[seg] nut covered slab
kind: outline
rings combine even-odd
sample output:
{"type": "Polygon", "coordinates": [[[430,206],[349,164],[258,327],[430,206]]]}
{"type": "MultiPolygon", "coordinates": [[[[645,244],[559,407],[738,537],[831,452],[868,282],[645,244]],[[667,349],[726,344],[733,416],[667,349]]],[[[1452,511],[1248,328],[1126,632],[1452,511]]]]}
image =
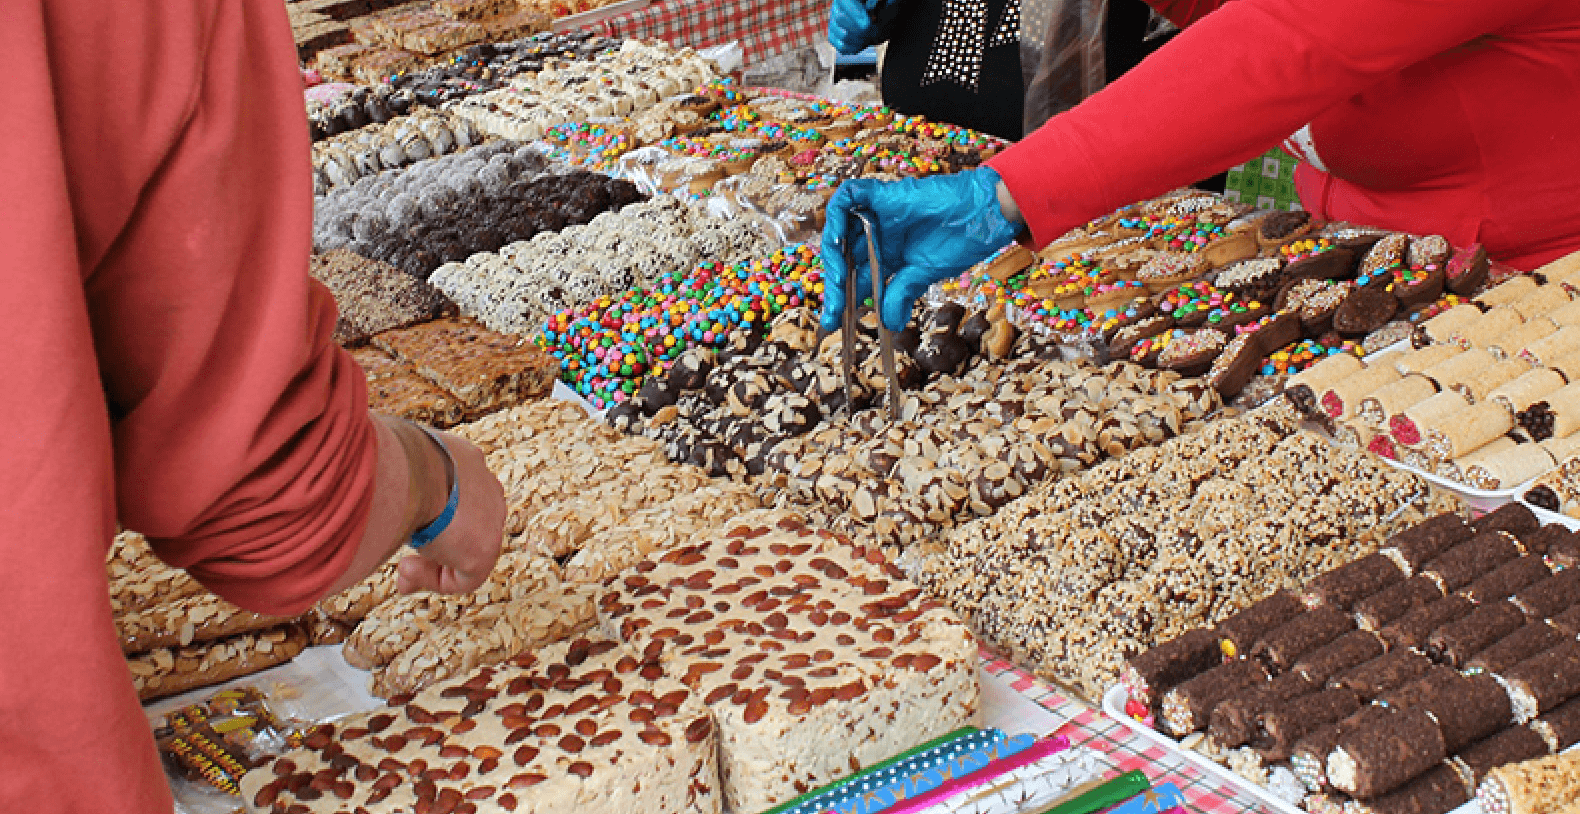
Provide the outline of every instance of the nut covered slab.
{"type": "Polygon", "coordinates": [[[812,530],[794,513],[763,510],[745,513],[716,533],[643,561],[612,580],[599,602],[599,621],[605,633],[619,636],[634,649],[659,660],[667,674],[682,681],[708,705],[718,726],[726,805],[733,811],[761,811],[977,719],[976,642],[960,620],[940,605],[926,600],[877,549],[859,548],[829,532],[812,530]]]}
{"type": "Polygon", "coordinates": [[[433,686],[395,707],[353,715],[309,733],[302,744],[248,774],[242,782],[242,799],[251,814],[284,812],[394,814],[415,812],[558,814],[719,814],[715,731],[709,713],[696,696],[657,667],[609,640],[581,637],[433,686]]]}

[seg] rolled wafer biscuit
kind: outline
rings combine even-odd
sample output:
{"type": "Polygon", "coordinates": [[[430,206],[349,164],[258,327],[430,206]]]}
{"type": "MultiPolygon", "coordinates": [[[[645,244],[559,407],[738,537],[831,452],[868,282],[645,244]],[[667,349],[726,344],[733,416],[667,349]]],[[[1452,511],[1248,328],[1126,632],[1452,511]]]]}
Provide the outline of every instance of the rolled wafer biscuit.
{"type": "Polygon", "coordinates": [[[1547,440],[1551,438],[1566,438],[1580,432],[1580,381],[1555,390],[1542,399],[1532,404],[1522,416],[1522,425],[1537,440],[1547,440]],[[1539,411],[1545,411],[1550,417],[1550,426],[1538,426],[1531,423],[1533,415],[1539,411]]]}
{"type": "Polygon", "coordinates": [[[1480,319],[1453,333],[1448,340],[1468,348],[1479,348],[1484,349],[1504,336],[1520,329],[1525,319],[1511,307],[1495,307],[1481,315],[1480,319]]]}
{"type": "Polygon", "coordinates": [[[1516,356],[1520,351],[1556,332],[1560,328],[1546,317],[1538,315],[1534,317],[1527,317],[1525,322],[1488,341],[1486,348],[1500,358],[1508,358],[1516,356]]]}
{"type": "Polygon", "coordinates": [[[1440,388],[1436,382],[1426,376],[1418,374],[1408,374],[1376,390],[1362,399],[1355,413],[1360,421],[1373,428],[1380,428],[1385,425],[1389,416],[1402,412],[1439,392],[1440,388]]]}
{"type": "Polygon", "coordinates": [[[1425,709],[1414,708],[1403,710],[1386,720],[1344,736],[1326,760],[1326,772],[1329,782],[1336,788],[1358,798],[1367,799],[1390,792],[1442,761],[1448,753],[1438,724],[1425,709]]]}
{"type": "Polygon", "coordinates": [[[1555,466],[1557,462],[1549,452],[1539,444],[1518,444],[1513,448],[1481,459],[1464,467],[1464,482],[1476,488],[1486,490],[1498,490],[1514,488],[1555,466]]]}
{"type": "Polygon", "coordinates": [[[1370,799],[1345,801],[1342,814],[1443,814],[1467,802],[1470,798],[1470,789],[1466,787],[1459,772],[1448,763],[1442,763],[1410,780],[1394,791],[1370,799]]]}
{"type": "Polygon", "coordinates": [[[1222,661],[1218,635],[1209,628],[1195,628],[1176,638],[1147,650],[1127,660],[1121,675],[1121,681],[1131,698],[1150,708],[1164,692],[1185,681],[1212,668],[1222,661]]]}
{"type": "Polygon", "coordinates": [[[1366,366],[1356,355],[1345,353],[1330,355],[1290,379],[1286,386],[1286,391],[1303,386],[1309,389],[1314,397],[1319,396],[1333,385],[1355,374],[1366,366]]]}
{"type": "Polygon", "coordinates": [[[1580,753],[1550,755],[1519,763],[1506,765],[1491,769],[1477,790],[1477,800],[1485,814],[1550,814],[1580,799],[1580,753]]]}
{"type": "Polygon", "coordinates": [[[1571,607],[1580,603],[1580,569],[1565,569],[1517,592],[1510,600],[1525,613],[1528,619],[1534,620],[1554,617],[1571,607]]]}
{"type": "Polygon", "coordinates": [[[1318,404],[1323,413],[1334,419],[1349,419],[1355,414],[1364,398],[1384,386],[1392,383],[1401,378],[1397,370],[1390,365],[1375,365],[1367,367],[1344,379],[1331,385],[1319,395],[1318,404]]]}
{"type": "MultiPolygon", "coordinates": [[[[1545,362],[1543,366],[1556,370],[1564,375],[1568,382],[1580,381],[1580,353],[1572,353],[1559,358],[1545,362]]],[[[1575,324],[1580,325],[1580,321],[1575,324]]]]}
{"type": "Polygon", "coordinates": [[[1442,586],[1436,581],[1423,575],[1417,575],[1386,588],[1374,595],[1356,603],[1353,609],[1359,628],[1366,630],[1379,631],[1392,622],[1417,609],[1431,604],[1444,596],[1442,586]]]}
{"type": "Polygon", "coordinates": [[[1279,591],[1259,601],[1219,623],[1216,629],[1223,655],[1228,658],[1237,658],[1248,653],[1258,639],[1304,612],[1306,608],[1297,595],[1289,591],[1279,591]]]}
{"type": "Polygon", "coordinates": [[[1574,605],[1546,620],[1551,626],[1564,635],[1569,637],[1580,638],[1580,605],[1574,605]]]}
{"type": "Polygon", "coordinates": [[[1251,649],[1250,656],[1263,662],[1270,674],[1279,674],[1288,670],[1303,656],[1354,629],[1354,620],[1349,614],[1332,606],[1321,606],[1297,616],[1259,639],[1251,649]]]}
{"type": "Polygon", "coordinates": [[[1365,728],[1396,715],[1397,711],[1387,707],[1376,705],[1367,705],[1339,723],[1326,725],[1310,732],[1295,745],[1289,761],[1297,777],[1308,790],[1314,793],[1333,790],[1326,776],[1326,759],[1341,739],[1351,732],[1365,728]]]}
{"type": "Polygon", "coordinates": [[[1379,696],[1376,701],[1380,704],[1400,709],[1420,707],[1437,696],[1442,687],[1459,681],[1462,677],[1460,673],[1445,665],[1433,664],[1423,675],[1418,678],[1379,696]]]}
{"type": "Polygon", "coordinates": [[[1555,437],[1539,442],[1559,464],[1580,453],[1580,431],[1563,437],[1555,437]]]}
{"type": "Polygon", "coordinates": [[[1309,607],[1328,605],[1347,610],[1357,602],[1405,579],[1407,574],[1393,559],[1375,552],[1322,574],[1308,582],[1302,594],[1302,600],[1309,607]]]}
{"type": "Polygon", "coordinates": [[[1283,761],[1289,758],[1299,740],[1320,727],[1339,722],[1359,710],[1361,703],[1354,691],[1342,688],[1330,688],[1293,699],[1259,716],[1257,723],[1257,734],[1250,743],[1266,761],[1283,761]]]}
{"type": "Polygon", "coordinates": [[[1489,674],[1479,673],[1459,676],[1439,687],[1435,693],[1421,704],[1438,722],[1447,750],[1452,754],[1513,724],[1513,710],[1510,696],[1498,679],[1489,674]]]}
{"type": "Polygon", "coordinates": [[[1564,286],[1550,281],[1511,303],[1511,307],[1518,311],[1528,320],[1546,315],[1570,303],[1573,299],[1571,292],[1564,286]]]}
{"type": "Polygon", "coordinates": [[[1471,400],[1458,389],[1446,389],[1390,417],[1386,428],[1396,444],[1413,449],[1420,447],[1425,439],[1425,428],[1448,416],[1471,406],[1471,400]]]}
{"type": "MultiPolygon", "coordinates": [[[[1567,545],[1570,540],[1574,539],[1574,533],[1567,528],[1559,524],[1549,524],[1540,526],[1533,530],[1516,534],[1530,555],[1545,555],[1556,545],[1567,545]]],[[[1560,567],[1569,567],[1568,565],[1559,563],[1560,567]]]]}
{"type": "Polygon", "coordinates": [[[1469,670],[1478,670],[1490,673],[1501,673],[1563,642],[1567,638],[1573,637],[1574,632],[1565,632],[1545,619],[1527,623],[1475,655],[1464,666],[1469,670]]]}
{"type": "Polygon", "coordinates": [[[1546,336],[1527,345],[1518,351],[1518,357],[1534,364],[1542,365],[1559,360],[1580,351],[1580,326],[1567,325],[1546,336]]]}
{"type": "Polygon", "coordinates": [[[1422,450],[1427,455],[1441,459],[1450,459],[1460,457],[1492,441],[1515,427],[1514,417],[1502,407],[1492,402],[1481,402],[1442,418],[1425,427],[1422,450]]]}
{"type": "Polygon", "coordinates": [[[1440,626],[1467,615],[1475,607],[1471,601],[1460,595],[1450,595],[1407,613],[1383,627],[1380,632],[1391,648],[1424,646],[1429,635],[1440,626]]]}
{"type": "Polygon", "coordinates": [[[1489,308],[1495,308],[1508,306],[1536,291],[1540,284],[1534,277],[1527,275],[1518,275],[1507,280],[1475,297],[1474,302],[1489,308]]]}
{"type": "Polygon", "coordinates": [[[1281,705],[1286,701],[1320,690],[1321,686],[1294,672],[1290,672],[1241,692],[1221,703],[1214,709],[1208,724],[1208,736],[1219,748],[1234,748],[1244,745],[1257,735],[1257,716],[1281,705]]]}
{"type": "Polygon", "coordinates": [[[1477,604],[1493,603],[1508,598],[1518,591],[1547,577],[1552,573],[1540,552],[1532,546],[1530,541],[1541,534],[1527,535],[1527,548],[1529,555],[1515,558],[1478,577],[1460,592],[1477,604]]]}
{"type": "Polygon", "coordinates": [[[1475,532],[1459,515],[1451,512],[1444,512],[1392,535],[1386,542],[1382,553],[1394,560],[1406,574],[1414,574],[1417,568],[1463,541],[1473,536],[1475,532]]]}
{"type": "Polygon", "coordinates": [[[1529,372],[1531,364],[1523,359],[1511,358],[1500,361],[1484,370],[1480,376],[1465,382],[1459,383],[1456,387],[1467,394],[1473,401],[1484,401],[1499,387],[1529,372]]]}
{"type": "Polygon", "coordinates": [[[1424,322],[1421,330],[1433,343],[1450,344],[1450,339],[1454,334],[1478,321],[1482,316],[1481,310],[1468,303],[1461,303],[1424,322]]]}
{"type": "Polygon", "coordinates": [[[1460,483],[1468,483],[1466,473],[1470,467],[1484,459],[1521,445],[1507,434],[1494,440],[1461,458],[1440,462],[1435,470],[1438,475],[1460,483]]]}
{"type": "Polygon", "coordinates": [[[1431,658],[1457,668],[1464,668],[1473,656],[1522,627],[1526,621],[1523,614],[1509,602],[1494,602],[1477,608],[1465,617],[1441,626],[1430,635],[1426,643],[1425,651],[1431,658]]]}
{"type": "Polygon", "coordinates": [[[1507,561],[1523,554],[1525,549],[1514,535],[1500,530],[1482,532],[1459,544],[1430,561],[1421,568],[1421,573],[1439,582],[1446,593],[1458,590],[1507,561]]]}
{"type": "Polygon", "coordinates": [[[1488,369],[1498,362],[1497,358],[1484,348],[1471,348],[1420,371],[1420,373],[1434,380],[1444,389],[1458,386],[1463,382],[1480,376],[1488,369]]]}
{"type": "Polygon", "coordinates": [[[1518,722],[1524,723],[1580,694],[1580,642],[1573,640],[1566,641],[1508,669],[1501,673],[1518,722]]]}
{"type": "Polygon", "coordinates": [[[1573,699],[1544,714],[1531,724],[1532,728],[1542,735],[1551,750],[1557,752],[1571,747],[1580,742],[1580,699],[1573,699]]]}
{"type": "Polygon", "coordinates": [[[1343,687],[1353,690],[1364,700],[1369,701],[1418,679],[1427,674],[1434,666],[1430,659],[1418,651],[1406,648],[1392,651],[1352,668],[1329,680],[1329,686],[1343,687]]]}
{"type": "Polygon", "coordinates": [[[1470,525],[1473,531],[1477,534],[1493,531],[1503,531],[1514,535],[1517,539],[1537,529],[1541,524],[1530,509],[1522,504],[1513,502],[1504,504],[1496,509],[1472,521],[1470,525]]]}
{"type": "Polygon", "coordinates": [[[1386,646],[1382,639],[1373,631],[1354,630],[1304,655],[1290,670],[1290,674],[1303,676],[1313,682],[1322,683],[1353,668],[1370,661],[1384,654],[1386,646]]]}
{"type": "Polygon", "coordinates": [[[1173,737],[1181,737],[1206,727],[1213,709],[1220,703],[1241,691],[1265,682],[1268,676],[1260,662],[1251,659],[1236,659],[1222,664],[1170,690],[1162,697],[1160,722],[1173,737]]]}
{"type": "Polygon", "coordinates": [[[1488,393],[1487,399],[1501,404],[1512,413],[1520,411],[1566,385],[1567,381],[1558,371],[1547,368],[1537,367],[1528,370],[1520,376],[1495,388],[1488,393]]]}
{"type": "Polygon", "coordinates": [[[1460,751],[1452,761],[1463,782],[1473,788],[1495,767],[1543,756],[1551,752],[1543,736],[1529,726],[1511,726],[1460,751]]]}
{"type": "Polygon", "coordinates": [[[1394,359],[1394,365],[1402,375],[1424,372],[1428,368],[1446,361],[1464,352],[1463,348],[1453,344],[1439,343],[1408,351],[1394,359]]]}
{"type": "Polygon", "coordinates": [[[1535,270],[1532,275],[1540,275],[1550,283],[1568,282],[1580,277],[1580,252],[1575,252],[1559,258],[1535,270]]]}
{"type": "Polygon", "coordinates": [[[1580,325],[1580,301],[1570,301],[1546,313],[1545,317],[1550,321],[1559,326],[1580,325]]]}

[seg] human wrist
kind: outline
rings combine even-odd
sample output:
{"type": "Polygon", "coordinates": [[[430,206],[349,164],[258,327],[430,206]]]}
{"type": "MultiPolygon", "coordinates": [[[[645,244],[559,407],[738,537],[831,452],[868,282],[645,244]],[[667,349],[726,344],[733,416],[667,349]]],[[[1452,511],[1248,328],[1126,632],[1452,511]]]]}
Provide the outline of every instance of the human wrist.
{"type": "Polygon", "coordinates": [[[1001,213],[1008,222],[1018,227],[1025,227],[1024,216],[1005,183],[1000,178],[995,185],[995,196],[1001,213]]]}
{"type": "Polygon", "coordinates": [[[430,436],[419,426],[405,419],[388,418],[387,423],[393,431],[405,454],[408,470],[408,495],[403,540],[410,539],[415,532],[433,522],[444,511],[452,484],[447,466],[446,453],[437,446],[438,441],[430,436]]]}

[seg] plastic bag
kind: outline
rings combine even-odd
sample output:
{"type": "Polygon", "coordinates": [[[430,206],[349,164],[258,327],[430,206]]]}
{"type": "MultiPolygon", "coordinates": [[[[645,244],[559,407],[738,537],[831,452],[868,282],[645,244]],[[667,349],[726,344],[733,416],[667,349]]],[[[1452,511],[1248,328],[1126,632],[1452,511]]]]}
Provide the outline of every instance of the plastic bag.
{"type": "Polygon", "coordinates": [[[272,704],[262,691],[248,684],[219,690],[200,701],[165,713],[152,721],[156,743],[179,807],[189,814],[215,814],[237,810],[241,777],[270,757],[298,744],[311,724],[295,718],[277,704],[272,704]]]}
{"type": "Polygon", "coordinates": [[[1105,48],[1105,24],[1109,0],[1021,0],[1021,57],[1023,80],[1026,90],[1023,110],[1024,132],[1029,133],[1055,115],[1074,106],[1103,87],[1106,81],[1105,48]]]}

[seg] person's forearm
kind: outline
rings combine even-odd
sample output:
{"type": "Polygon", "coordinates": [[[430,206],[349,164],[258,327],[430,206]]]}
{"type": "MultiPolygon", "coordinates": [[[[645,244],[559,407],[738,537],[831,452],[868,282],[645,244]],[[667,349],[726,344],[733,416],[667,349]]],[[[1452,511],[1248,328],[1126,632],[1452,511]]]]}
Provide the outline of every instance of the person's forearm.
{"type": "Polygon", "coordinates": [[[347,569],[327,593],[331,595],[356,584],[383,565],[417,528],[428,522],[442,511],[448,490],[443,457],[431,439],[412,423],[386,416],[372,415],[378,448],[373,497],[368,522],[355,555],[347,569]]]}

